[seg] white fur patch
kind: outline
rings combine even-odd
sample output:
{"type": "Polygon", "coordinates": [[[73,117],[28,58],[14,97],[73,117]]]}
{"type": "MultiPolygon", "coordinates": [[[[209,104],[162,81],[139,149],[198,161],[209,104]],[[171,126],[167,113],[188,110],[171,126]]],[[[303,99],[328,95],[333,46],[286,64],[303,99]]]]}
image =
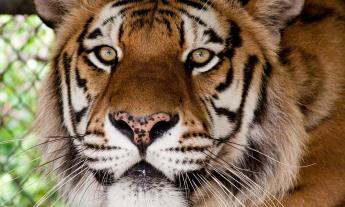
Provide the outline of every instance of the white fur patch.
{"type": "Polygon", "coordinates": [[[107,193],[107,202],[106,207],[113,207],[115,203],[117,207],[118,206],[139,207],[186,207],[186,202],[183,193],[179,191],[173,186],[165,181],[156,181],[155,183],[147,182],[147,185],[137,183],[136,180],[131,179],[127,178],[128,179],[122,179],[118,182],[112,186],[108,188],[107,193]]]}

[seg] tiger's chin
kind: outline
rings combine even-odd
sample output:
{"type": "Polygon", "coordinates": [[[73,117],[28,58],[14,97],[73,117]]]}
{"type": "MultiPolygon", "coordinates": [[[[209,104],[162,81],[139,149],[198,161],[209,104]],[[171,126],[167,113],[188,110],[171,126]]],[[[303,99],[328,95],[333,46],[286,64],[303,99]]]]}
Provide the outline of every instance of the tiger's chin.
{"type": "Polygon", "coordinates": [[[112,184],[108,186],[107,191],[107,200],[105,207],[118,206],[122,206],[141,207],[145,206],[150,207],[183,207],[187,206],[187,202],[183,192],[178,188],[161,173],[149,164],[144,162],[140,162],[127,171],[121,178],[117,180],[112,184]]]}
{"type": "Polygon", "coordinates": [[[140,178],[136,178],[124,177],[116,183],[107,189],[107,202],[106,207],[115,206],[122,206],[141,207],[145,206],[150,207],[186,207],[186,201],[184,196],[182,192],[180,191],[170,183],[165,180],[159,179],[153,179],[147,178],[147,181],[140,180],[140,178]]]}

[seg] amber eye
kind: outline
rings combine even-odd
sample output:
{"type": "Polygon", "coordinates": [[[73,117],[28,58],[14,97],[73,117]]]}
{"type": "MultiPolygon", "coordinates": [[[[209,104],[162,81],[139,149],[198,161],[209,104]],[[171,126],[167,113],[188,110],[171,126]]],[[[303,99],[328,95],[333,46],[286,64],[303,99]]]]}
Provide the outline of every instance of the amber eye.
{"type": "Polygon", "coordinates": [[[202,49],[197,49],[192,52],[190,56],[190,61],[198,65],[202,65],[207,63],[213,57],[213,53],[210,50],[201,48],[202,49]]]}
{"type": "Polygon", "coordinates": [[[111,47],[107,46],[103,46],[97,49],[99,50],[96,51],[96,55],[101,62],[108,64],[115,63],[113,62],[117,60],[117,54],[116,50],[111,47]]]}

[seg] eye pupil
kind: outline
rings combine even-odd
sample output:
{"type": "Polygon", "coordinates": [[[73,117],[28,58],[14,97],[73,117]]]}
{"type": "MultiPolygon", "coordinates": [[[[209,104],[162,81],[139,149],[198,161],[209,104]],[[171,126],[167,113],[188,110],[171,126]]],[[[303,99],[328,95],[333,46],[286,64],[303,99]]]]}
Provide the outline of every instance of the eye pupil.
{"type": "Polygon", "coordinates": [[[203,51],[198,51],[197,54],[198,56],[203,57],[204,55],[203,51]]]}

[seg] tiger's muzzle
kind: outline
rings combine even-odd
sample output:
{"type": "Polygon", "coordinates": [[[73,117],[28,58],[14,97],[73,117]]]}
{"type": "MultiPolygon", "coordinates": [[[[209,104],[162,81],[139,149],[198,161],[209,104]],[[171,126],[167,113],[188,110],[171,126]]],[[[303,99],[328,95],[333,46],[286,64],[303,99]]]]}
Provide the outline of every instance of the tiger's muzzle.
{"type": "Polygon", "coordinates": [[[130,139],[139,149],[141,156],[145,157],[145,153],[147,148],[155,139],[160,137],[179,122],[179,115],[175,114],[176,115],[171,115],[168,113],[156,113],[151,115],[138,117],[132,115],[126,112],[116,112],[118,113],[109,114],[109,119],[114,127],[130,139]]]}

